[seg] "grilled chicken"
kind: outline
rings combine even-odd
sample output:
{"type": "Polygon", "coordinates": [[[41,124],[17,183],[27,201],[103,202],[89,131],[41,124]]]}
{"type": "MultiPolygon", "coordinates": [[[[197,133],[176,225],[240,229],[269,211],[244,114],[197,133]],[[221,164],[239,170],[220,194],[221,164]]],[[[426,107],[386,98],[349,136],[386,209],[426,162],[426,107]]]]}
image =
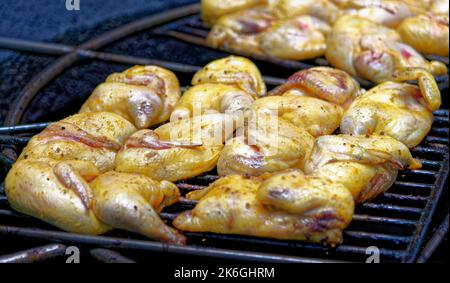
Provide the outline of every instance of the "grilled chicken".
{"type": "Polygon", "coordinates": [[[164,207],[172,204],[178,201],[180,197],[180,193],[176,185],[167,181],[158,182],[142,175],[122,173],[111,171],[97,177],[91,184],[93,195],[93,210],[96,216],[104,222],[114,227],[138,233],[153,239],[157,239],[169,243],[184,244],[186,240],[184,236],[168,226],[161,220],[158,214],[164,207]]]}
{"type": "Polygon", "coordinates": [[[287,120],[297,126],[306,130],[315,137],[332,133],[338,128],[345,109],[360,92],[359,84],[348,75],[342,71],[326,67],[318,67],[300,71],[291,76],[286,83],[276,88],[270,92],[270,96],[259,99],[252,104],[251,109],[254,113],[265,113],[277,116],[287,120]]]}
{"type": "Polygon", "coordinates": [[[275,15],[279,19],[283,20],[295,17],[301,15],[310,15],[325,21],[331,24],[334,23],[341,13],[338,7],[332,2],[328,0],[269,0],[269,11],[275,15]]]}
{"type": "Polygon", "coordinates": [[[194,75],[192,81],[192,85],[195,85],[207,83],[218,83],[232,85],[240,88],[256,98],[266,95],[266,87],[259,70],[255,64],[249,60],[243,57],[233,56],[228,57],[216,60],[209,63],[194,75]]]}
{"type": "Polygon", "coordinates": [[[232,139],[228,140],[220,155],[217,166],[218,175],[223,176],[233,174],[241,174],[257,176],[267,172],[274,172],[289,168],[303,168],[303,163],[310,151],[314,142],[314,137],[310,135],[307,131],[288,122],[276,116],[270,116],[263,115],[255,119],[248,120],[247,124],[241,129],[243,133],[232,139]]]}
{"type": "Polygon", "coordinates": [[[214,48],[230,49],[234,51],[250,54],[267,55],[283,59],[300,60],[318,57],[323,55],[326,49],[325,40],[325,36],[331,29],[327,23],[317,18],[307,15],[298,16],[290,19],[276,20],[272,14],[270,14],[266,8],[253,8],[255,9],[245,10],[222,17],[213,27],[207,38],[207,43],[214,48]]]}
{"type": "Polygon", "coordinates": [[[413,80],[417,79],[419,83],[419,87],[407,83],[391,82],[385,82],[373,88],[362,95],[355,100],[345,114],[340,127],[341,133],[361,135],[362,134],[384,134],[392,137],[403,143],[411,149],[420,143],[430,130],[433,120],[433,116],[432,112],[438,109],[441,104],[441,99],[440,92],[433,76],[429,73],[420,69],[411,69],[397,73],[397,80],[413,80]]]}
{"type": "Polygon", "coordinates": [[[446,66],[442,63],[434,61],[430,62],[426,60],[414,49],[410,46],[400,42],[400,35],[395,31],[366,19],[349,15],[338,18],[327,41],[327,49],[325,56],[331,65],[343,70],[352,75],[357,76],[375,82],[381,82],[393,79],[393,73],[397,70],[413,67],[418,67],[426,69],[435,75],[445,74],[447,70],[446,66]]]}
{"type": "Polygon", "coordinates": [[[210,113],[226,113],[228,114],[240,112],[242,113],[251,105],[254,100],[253,96],[249,94],[241,89],[231,85],[216,83],[218,84],[207,83],[194,86],[188,89],[183,95],[176,105],[171,115],[170,121],[172,121],[210,113]]]}
{"type": "Polygon", "coordinates": [[[396,27],[405,19],[425,12],[426,5],[416,0],[407,1],[403,0],[385,0],[381,1],[377,0],[347,0],[343,1],[335,0],[330,0],[343,10],[342,14],[348,14],[365,18],[388,27],[396,27]]]}
{"type": "Polygon", "coordinates": [[[73,160],[67,161],[60,161],[44,158],[37,160],[21,160],[15,163],[5,179],[5,191],[9,202],[12,208],[23,213],[40,219],[50,224],[67,231],[86,234],[102,234],[112,228],[99,220],[95,215],[92,209],[92,200],[93,194],[88,182],[97,177],[100,173],[98,169],[90,162],[73,160]]]}
{"type": "Polygon", "coordinates": [[[375,135],[369,136],[331,135],[333,136],[322,136],[317,139],[310,155],[305,162],[305,173],[333,182],[342,184],[351,192],[357,204],[373,198],[391,187],[397,176],[398,170],[407,168],[412,169],[417,169],[421,167],[420,162],[413,158],[410,152],[406,146],[400,142],[388,136],[375,135]]]}
{"type": "Polygon", "coordinates": [[[201,12],[202,20],[208,25],[212,25],[221,17],[228,14],[250,8],[259,5],[264,4],[269,0],[223,0],[219,1],[215,0],[201,0],[201,12]]]}
{"type": "Polygon", "coordinates": [[[413,47],[418,51],[422,53],[449,57],[449,20],[448,15],[420,15],[418,16],[409,18],[404,20],[397,29],[401,36],[403,41],[413,47]]]}
{"type": "Polygon", "coordinates": [[[121,73],[116,73],[109,75],[105,82],[99,85],[80,109],[80,113],[105,111],[116,113],[131,122],[139,129],[146,128],[167,121],[169,118],[172,110],[180,96],[180,87],[177,77],[171,71],[155,66],[136,66],[121,73]]]}
{"type": "Polygon", "coordinates": [[[135,173],[139,173],[157,180],[162,180],[175,181],[190,178],[211,170],[215,167],[225,140],[231,136],[239,122],[231,116],[224,114],[207,114],[191,118],[174,121],[163,125],[154,131],[150,130],[141,130],[132,135],[126,142],[122,150],[117,154],[116,161],[116,170],[120,172],[135,173]]]}
{"type": "Polygon", "coordinates": [[[302,60],[314,58],[322,56],[325,52],[326,48],[326,35],[331,31],[331,27],[324,21],[318,18],[308,15],[302,15],[286,20],[280,20],[275,22],[266,30],[259,35],[259,45],[263,53],[278,58],[292,60],[302,60]]]}
{"type": "Polygon", "coordinates": [[[89,161],[98,168],[102,173],[114,169],[114,161],[117,151],[119,151],[125,141],[136,129],[132,124],[123,118],[116,114],[108,112],[94,112],[73,115],[58,122],[53,123],[40,133],[32,138],[17,160],[49,158],[56,160],[80,160],[89,161]]]}
{"type": "Polygon", "coordinates": [[[173,222],[174,226],[181,230],[195,232],[211,232],[227,234],[239,234],[280,239],[305,240],[333,245],[340,243],[342,239],[342,231],[351,221],[354,207],[353,198],[344,186],[324,180],[306,176],[299,170],[293,170],[279,173],[265,180],[261,178],[249,178],[239,175],[231,175],[220,179],[216,181],[203,191],[189,193],[187,198],[200,200],[193,210],[181,213],[173,222]]]}
{"type": "Polygon", "coordinates": [[[433,0],[430,7],[430,12],[435,13],[433,14],[449,15],[449,0],[433,0]]]}

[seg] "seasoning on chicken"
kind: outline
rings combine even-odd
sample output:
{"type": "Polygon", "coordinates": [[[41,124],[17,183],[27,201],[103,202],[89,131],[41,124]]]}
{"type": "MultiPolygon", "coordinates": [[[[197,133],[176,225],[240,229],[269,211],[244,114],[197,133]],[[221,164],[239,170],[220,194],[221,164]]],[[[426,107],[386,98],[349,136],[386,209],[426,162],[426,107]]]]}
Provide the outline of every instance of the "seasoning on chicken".
{"type": "Polygon", "coordinates": [[[207,114],[191,118],[174,121],[161,126],[154,131],[150,130],[141,130],[132,135],[126,142],[122,150],[117,154],[116,161],[116,171],[131,173],[139,173],[157,180],[162,180],[175,181],[190,178],[211,170],[215,167],[225,140],[232,135],[236,127],[240,122],[233,117],[226,114],[207,114]]]}
{"type": "Polygon", "coordinates": [[[48,158],[56,160],[80,160],[89,161],[98,168],[101,172],[105,172],[114,169],[114,161],[117,151],[119,151],[125,141],[136,129],[131,123],[118,115],[108,112],[94,112],[90,113],[83,113],[74,115],[57,122],[53,123],[40,133],[32,138],[17,160],[48,158]]]}
{"type": "Polygon", "coordinates": [[[232,56],[216,60],[209,63],[194,75],[192,81],[192,85],[195,85],[207,83],[218,83],[232,85],[240,88],[250,94],[255,98],[261,97],[266,95],[266,87],[259,70],[253,62],[244,57],[232,56]]]}
{"type": "Polygon", "coordinates": [[[341,17],[337,20],[327,41],[327,49],[325,56],[332,66],[339,68],[354,76],[360,77],[375,82],[380,82],[392,80],[395,71],[412,67],[416,67],[425,69],[435,75],[445,74],[448,70],[443,63],[434,61],[430,62],[426,60],[414,49],[410,46],[401,42],[399,34],[395,31],[366,19],[354,16],[349,15],[341,17]]]}
{"type": "Polygon", "coordinates": [[[92,209],[92,202],[93,194],[88,182],[97,177],[100,173],[98,169],[90,162],[73,160],[67,161],[60,161],[43,158],[38,160],[34,159],[27,160],[23,159],[15,163],[5,179],[5,191],[8,198],[8,201],[12,208],[22,213],[35,217],[64,230],[77,233],[90,234],[101,234],[111,230],[111,227],[99,220],[95,215],[92,209]]]}
{"type": "Polygon", "coordinates": [[[180,193],[176,185],[167,181],[158,182],[139,174],[134,174],[120,173],[111,171],[97,177],[91,184],[93,195],[93,210],[96,216],[104,222],[114,227],[138,233],[148,237],[170,243],[183,244],[186,242],[186,238],[174,229],[166,225],[160,218],[158,214],[164,207],[172,204],[178,201],[180,197],[180,193]]]}
{"type": "Polygon", "coordinates": [[[167,121],[176,103],[180,97],[180,87],[177,77],[171,71],[155,66],[136,66],[121,73],[116,73],[109,75],[105,82],[99,85],[80,109],[80,113],[105,111],[115,113],[121,116],[134,124],[139,129],[146,128],[167,121]]]}
{"type": "Polygon", "coordinates": [[[221,17],[228,14],[235,12],[253,7],[259,5],[264,4],[269,0],[223,0],[219,1],[215,0],[201,0],[201,12],[202,20],[208,25],[212,25],[221,17]]]}
{"type": "Polygon", "coordinates": [[[221,84],[204,83],[192,87],[187,90],[175,106],[170,119],[172,121],[210,113],[225,113],[229,114],[236,113],[242,113],[252,104],[254,100],[253,96],[241,89],[231,85],[221,84]]]}
{"type": "Polygon", "coordinates": [[[340,128],[342,133],[360,135],[369,134],[384,134],[392,137],[403,143],[410,148],[412,148],[419,144],[430,131],[433,121],[433,116],[432,112],[438,109],[441,104],[441,99],[440,92],[433,76],[429,73],[420,69],[408,69],[396,73],[397,80],[401,81],[418,79],[419,86],[412,85],[407,83],[391,82],[385,82],[371,89],[356,99],[351,105],[343,117],[340,128]]]}
{"type": "Polygon", "coordinates": [[[314,142],[314,137],[310,135],[307,131],[288,122],[276,116],[270,116],[262,115],[256,118],[248,120],[246,125],[242,129],[238,129],[237,132],[241,130],[245,133],[227,141],[220,155],[217,166],[217,171],[219,176],[223,176],[233,174],[241,174],[257,176],[267,172],[274,172],[289,168],[303,168],[303,164],[311,149],[314,142]]]}
{"type": "Polygon", "coordinates": [[[265,180],[261,178],[249,178],[239,175],[232,175],[219,179],[203,190],[187,194],[189,199],[200,200],[193,210],[181,213],[173,222],[174,226],[180,230],[194,232],[211,232],[227,234],[239,234],[280,239],[303,240],[320,243],[324,243],[334,246],[342,241],[342,231],[350,222],[353,215],[354,203],[351,195],[345,187],[337,183],[306,176],[299,170],[291,170],[277,173],[265,180]]]}
{"type": "Polygon", "coordinates": [[[400,142],[388,136],[375,135],[369,136],[332,135],[319,137],[316,141],[311,153],[305,164],[305,173],[337,183],[341,183],[350,191],[354,198],[356,203],[360,203],[372,199],[392,186],[397,176],[398,170],[407,169],[417,169],[421,167],[420,162],[412,157],[410,152],[406,146],[400,142]]]}

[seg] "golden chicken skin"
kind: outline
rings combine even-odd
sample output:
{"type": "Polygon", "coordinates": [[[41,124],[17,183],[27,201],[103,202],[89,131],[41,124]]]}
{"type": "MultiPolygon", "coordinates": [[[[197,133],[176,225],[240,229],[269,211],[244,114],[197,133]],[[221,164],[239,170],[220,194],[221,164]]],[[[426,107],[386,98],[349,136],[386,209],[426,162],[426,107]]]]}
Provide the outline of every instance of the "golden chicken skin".
{"type": "Polygon", "coordinates": [[[365,18],[388,27],[394,28],[400,24],[405,19],[420,14],[425,13],[427,5],[416,0],[407,1],[403,0],[385,0],[381,1],[373,0],[350,0],[340,1],[330,0],[342,9],[342,14],[348,14],[365,18]]]}
{"type": "Polygon", "coordinates": [[[239,175],[231,175],[220,179],[216,181],[203,191],[190,192],[187,197],[199,201],[193,210],[184,212],[177,216],[173,223],[175,227],[183,231],[198,232],[210,232],[226,234],[237,234],[280,239],[307,241],[328,244],[334,246],[342,241],[342,230],[347,227],[353,216],[354,205],[352,196],[344,186],[304,175],[300,170],[292,170],[275,174],[267,179],[259,178],[250,178],[239,175]]]}
{"type": "Polygon", "coordinates": [[[221,17],[213,27],[207,37],[206,42],[209,46],[236,52],[241,52],[253,55],[262,55],[264,52],[261,47],[260,40],[261,34],[268,30],[277,19],[263,7],[256,7],[254,8],[240,11],[221,17]]]}
{"type": "Polygon", "coordinates": [[[335,183],[340,183],[344,185],[354,197],[356,203],[360,203],[372,199],[381,193],[389,189],[395,181],[399,170],[408,168],[411,169],[417,169],[421,167],[420,162],[412,157],[408,148],[400,142],[388,136],[376,135],[369,136],[333,135],[320,137],[316,140],[310,156],[306,159],[304,172],[307,174],[331,181],[335,183]]]}
{"type": "Polygon", "coordinates": [[[443,63],[434,61],[429,62],[422,57],[415,49],[408,45],[401,42],[400,34],[393,30],[371,21],[360,17],[347,15],[339,18],[336,22],[327,40],[327,48],[325,56],[332,66],[343,70],[352,75],[377,83],[392,80],[395,71],[407,68],[412,68],[416,67],[425,69],[435,75],[441,75],[447,73],[447,68],[443,63]]]}
{"type": "Polygon", "coordinates": [[[266,86],[259,70],[255,64],[247,58],[236,56],[231,56],[212,61],[195,74],[192,80],[192,85],[195,85],[207,83],[218,83],[236,86],[250,94],[255,98],[261,97],[266,95],[266,86]]]}
{"type": "Polygon", "coordinates": [[[97,218],[92,209],[93,193],[88,183],[100,174],[99,170],[90,162],[73,160],[67,161],[60,161],[43,158],[38,160],[21,160],[15,163],[5,179],[5,191],[9,202],[12,208],[20,212],[37,218],[66,231],[77,233],[98,235],[111,230],[110,226],[104,223],[97,218]]]}
{"type": "Polygon", "coordinates": [[[124,148],[116,155],[116,171],[121,172],[142,174],[157,180],[161,180],[176,181],[193,177],[213,169],[216,165],[225,140],[232,135],[238,123],[233,117],[226,114],[207,114],[191,118],[174,121],[161,126],[154,131],[150,130],[141,130],[132,135],[125,143],[124,148]]]}
{"type": "Polygon", "coordinates": [[[371,89],[356,99],[345,113],[341,123],[340,129],[342,133],[359,135],[368,134],[384,134],[392,137],[403,143],[410,148],[413,148],[423,140],[430,130],[433,122],[433,116],[432,112],[438,109],[441,104],[441,99],[440,92],[433,76],[429,73],[420,69],[411,69],[397,73],[397,80],[413,80],[418,79],[419,86],[412,85],[407,83],[393,82],[385,82],[371,89]]]}
{"type": "Polygon", "coordinates": [[[247,54],[266,55],[278,58],[292,60],[300,60],[313,58],[322,56],[326,50],[325,36],[331,29],[329,25],[324,21],[309,15],[303,15],[288,19],[278,20],[264,8],[253,8],[255,9],[245,10],[222,17],[213,27],[207,38],[207,43],[214,48],[224,49],[247,54]]]}
{"type": "Polygon", "coordinates": [[[215,0],[201,0],[201,12],[202,20],[208,25],[213,25],[221,17],[228,14],[239,11],[248,9],[255,6],[264,4],[269,0],[223,0],[219,1],[215,0]]]}
{"type": "Polygon", "coordinates": [[[346,108],[360,92],[361,90],[358,82],[345,72],[334,68],[326,67],[315,67],[299,71],[290,76],[285,83],[269,92],[269,96],[277,96],[284,95],[288,96],[293,95],[315,97],[346,108]]]}
{"type": "Polygon", "coordinates": [[[119,73],[114,73],[107,77],[106,81],[98,86],[80,109],[79,113],[105,111],[115,113],[121,116],[134,124],[139,129],[146,128],[164,122],[168,120],[173,109],[181,94],[179,83],[177,77],[170,71],[160,67],[154,66],[136,66],[119,73]]]}
{"type": "Polygon", "coordinates": [[[449,0],[433,0],[430,7],[430,12],[434,13],[435,14],[440,14],[447,15],[448,18],[449,12],[449,0]]]}
{"type": "Polygon", "coordinates": [[[334,23],[341,13],[338,7],[332,2],[328,0],[271,0],[268,5],[269,11],[275,15],[279,19],[285,20],[291,18],[302,15],[310,15],[325,21],[331,24],[334,23]]]}
{"type": "Polygon", "coordinates": [[[166,225],[160,218],[158,214],[164,207],[172,204],[178,201],[180,197],[180,193],[176,185],[167,181],[158,182],[142,175],[122,173],[111,171],[97,177],[91,184],[93,199],[93,210],[96,216],[104,222],[114,227],[134,232],[165,242],[179,244],[185,244],[186,238],[174,229],[166,225]]]}
{"type": "Polygon", "coordinates": [[[310,151],[314,142],[314,137],[302,128],[297,127],[289,122],[275,116],[268,116],[262,115],[256,119],[248,120],[246,125],[242,129],[238,129],[237,132],[243,131],[242,135],[239,135],[227,141],[220,155],[217,166],[217,171],[220,176],[235,174],[242,174],[255,176],[260,175],[266,172],[274,172],[289,168],[303,168],[303,163],[310,151]]]}
{"type": "Polygon", "coordinates": [[[108,112],[94,112],[86,113],[76,114],[57,122],[50,124],[47,128],[37,135],[32,138],[19,156],[18,160],[49,158],[56,160],[78,160],[89,161],[98,168],[102,173],[114,169],[114,162],[116,153],[120,150],[123,144],[128,137],[137,130],[132,124],[120,116],[116,114],[108,112]]]}
{"type": "Polygon", "coordinates": [[[397,29],[401,36],[403,41],[421,53],[443,56],[449,57],[449,20],[448,16],[431,15],[420,15],[406,19],[401,23],[397,29]]]}
{"type": "Polygon", "coordinates": [[[231,85],[221,84],[204,83],[204,84],[195,85],[187,90],[175,106],[170,119],[172,121],[210,113],[225,113],[229,114],[236,113],[242,113],[252,104],[254,100],[253,96],[241,89],[231,85]]]}
{"type": "Polygon", "coordinates": [[[303,15],[286,20],[280,20],[273,23],[269,28],[260,34],[259,39],[259,45],[263,53],[277,58],[291,60],[304,60],[323,56],[326,49],[326,35],[331,31],[331,27],[324,21],[318,18],[308,15],[303,15]]]}
{"type": "Polygon", "coordinates": [[[316,137],[333,133],[339,126],[345,109],[360,92],[359,84],[347,74],[342,71],[327,67],[316,67],[297,72],[288,79],[286,83],[276,88],[269,93],[270,96],[259,99],[254,102],[251,107],[252,113],[265,113],[277,116],[290,122],[299,127],[308,131],[312,136],[316,137]]]}

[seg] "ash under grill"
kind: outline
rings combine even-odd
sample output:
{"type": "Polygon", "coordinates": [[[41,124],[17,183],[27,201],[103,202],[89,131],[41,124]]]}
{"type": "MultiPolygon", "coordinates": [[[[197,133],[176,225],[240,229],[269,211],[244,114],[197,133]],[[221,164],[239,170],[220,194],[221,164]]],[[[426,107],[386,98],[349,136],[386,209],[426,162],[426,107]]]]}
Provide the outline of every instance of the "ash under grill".
{"type": "MultiPolygon", "coordinates": [[[[297,262],[366,261],[366,247],[375,246],[379,249],[382,262],[413,262],[435,248],[432,241],[422,250],[437,204],[443,193],[448,173],[448,161],[449,112],[447,108],[436,111],[432,130],[421,145],[412,150],[412,154],[422,162],[423,168],[419,170],[407,170],[400,172],[394,186],[371,202],[358,205],[351,225],[344,232],[344,243],[334,248],[304,242],[208,233],[184,233],[188,239],[188,246],[175,246],[156,242],[135,234],[117,230],[102,236],[88,236],[63,232],[34,218],[13,211],[8,204],[1,181],[0,190],[0,238],[12,243],[23,242],[21,249],[34,248],[33,250],[18,253],[14,250],[0,251],[11,255],[0,257],[0,262],[54,260],[63,255],[66,247],[72,245],[83,247],[96,260],[111,262],[128,262],[143,260],[154,252],[190,256],[211,257],[220,259],[274,262],[297,262]],[[108,249],[118,250],[129,258],[108,249]],[[43,244],[36,249],[35,241],[43,244]]],[[[188,85],[192,76],[203,64],[192,65],[189,57],[179,62],[152,59],[141,53],[142,48],[129,48],[139,43],[168,41],[166,48],[170,49],[170,41],[181,39],[191,52],[200,52],[205,64],[226,54],[203,47],[207,29],[199,20],[199,5],[192,5],[165,13],[145,18],[108,32],[77,47],[52,43],[43,43],[0,38],[0,47],[28,52],[35,52],[60,57],[33,78],[12,103],[5,121],[5,127],[0,128],[0,142],[3,146],[0,155],[0,178],[10,166],[30,137],[44,128],[47,123],[33,124],[28,123],[54,121],[77,111],[92,89],[110,73],[124,69],[135,64],[153,64],[168,68],[175,72],[183,85],[188,85]],[[59,98],[61,85],[74,84],[64,99],[53,105],[48,114],[42,105],[59,98]]],[[[298,70],[328,63],[322,58],[301,63],[270,58],[256,57],[255,61],[262,72],[269,88],[282,83],[283,79],[298,70]]],[[[177,184],[183,195],[189,191],[201,189],[218,178],[214,171],[177,184]]],[[[162,211],[161,217],[169,223],[182,211],[192,208],[196,202],[183,200],[162,211]]],[[[437,78],[444,97],[448,95],[448,76],[437,78]]],[[[437,58],[442,60],[448,64],[448,58],[437,58]]]]}

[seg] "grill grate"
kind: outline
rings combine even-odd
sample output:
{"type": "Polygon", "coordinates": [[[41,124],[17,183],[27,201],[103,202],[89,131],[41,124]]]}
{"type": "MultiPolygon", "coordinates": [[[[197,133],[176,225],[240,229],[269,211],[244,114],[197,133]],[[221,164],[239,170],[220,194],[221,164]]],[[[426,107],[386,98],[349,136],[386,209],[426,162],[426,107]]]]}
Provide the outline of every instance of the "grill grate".
{"type": "MultiPolygon", "coordinates": [[[[62,232],[53,227],[33,218],[16,212],[11,209],[4,194],[3,184],[0,185],[0,237],[10,238],[15,237],[38,239],[48,242],[56,242],[86,246],[93,249],[89,252],[93,257],[102,261],[134,261],[104,248],[120,249],[126,252],[158,252],[213,257],[223,259],[275,262],[302,262],[365,261],[367,246],[378,246],[382,262],[412,262],[416,260],[422,246],[438,201],[443,191],[448,172],[448,162],[449,110],[442,109],[435,112],[435,119],[431,132],[421,145],[412,150],[413,155],[423,163],[423,169],[402,171],[392,188],[372,201],[357,206],[352,224],[344,233],[344,243],[335,248],[310,243],[233,235],[224,235],[209,233],[184,233],[188,238],[188,246],[175,246],[152,241],[137,235],[118,230],[103,236],[88,236],[62,232]]],[[[30,103],[55,81],[64,77],[67,70],[74,69],[81,62],[103,61],[108,67],[117,64],[125,66],[137,64],[155,64],[171,69],[186,85],[199,66],[96,50],[112,45],[118,41],[123,42],[137,40],[130,35],[141,34],[154,37],[169,36],[202,46],[207,30],[199,20],[199,5],[191,5],[162,14],[148,17],[113,30],[78,47],[51,43],[32,42],[23,40],[0,38],[0,47],[28,52],[36,52],[61,57],[32,79],[13,102],[6,118],[5,127],[0,128],[0,144],[4,145],[0,157],[0,171],[9,167],[31,135],[43,129],[48,123],[21,125],[25,111],[29,109],[30,103]]],[[[258,57],[256,62],[265,75],[264,79],[269,87],[284,83],[280,76],[286,77],[298,69],[328,64],[322,57],[305,63],[258,57]]],[[[177,183],[183,195],[189,191],[201,189],[218,178],[214,171],[192,179],[177,183]]],[[[193,208],[196,202],[184,200],[167,208],[160,214],[169,224],[181,211],[193,208]]],[[[33,261],[60,255],[62,245],[36,247],[38,256],[33,261]]],[[[447,93],[448,77],[438,78],[441,89],[447,93]]],[[[6,261],[15,260],[17,253],[0,259],[6,261]]],[[[26,257],[29,252],[25,251],[19,254],[26,257]]],[[[77,75],[78,82],[82,81],[82,75],[77,75]]]]}

